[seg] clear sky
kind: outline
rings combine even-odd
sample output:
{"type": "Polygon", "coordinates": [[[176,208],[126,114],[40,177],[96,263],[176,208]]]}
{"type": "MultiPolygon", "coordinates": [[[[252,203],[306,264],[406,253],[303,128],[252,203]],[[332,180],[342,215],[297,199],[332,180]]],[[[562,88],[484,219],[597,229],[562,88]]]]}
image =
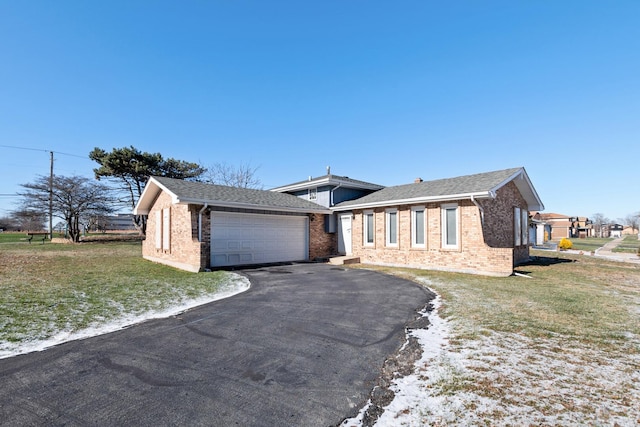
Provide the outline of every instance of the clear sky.
{"type": "Polygon", "coordinates": [[[18,1],[0,0],[0,217],[16,207],[19,185],[49,173],[49,150],[55,151],[55,173],[92,176],[93,163],[86,157],[92,149],[130,146],[207,166],[218,162],[253,165],[266,189],[325,174],[328,165],[333,173],[385,185],[405,184],[420,176],[426,180],[524,166],[548,211],[586,217],[599,212],[614,220],[640,210],[640,1],[366,1],[354,0],[326,1],[231,0],[192,1],[18,1]]]}

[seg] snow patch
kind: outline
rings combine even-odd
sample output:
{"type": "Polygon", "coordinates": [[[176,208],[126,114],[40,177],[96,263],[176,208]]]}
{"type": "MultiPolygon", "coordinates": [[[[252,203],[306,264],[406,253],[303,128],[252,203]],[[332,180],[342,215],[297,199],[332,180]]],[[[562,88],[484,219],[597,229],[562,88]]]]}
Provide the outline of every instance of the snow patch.
{"type": "Polygon", "coordinates": [[[0,359],[43,350],[66,342],[84,339],[124,329],[149,320],[169,317],[177,315],[195,307],[233,296],[249,289],[251,284],[247,278],[234,273],[228,273],[231,280],[224,285],[222,290],[214,294],[203,295],[197,298],[185,299],[170,307],[159,310],[152,310],[138,314],[123,313],[122,317],[104,323],[96,322],[92,326],[78,331],[62,330],[45,339],[15,343],[1,343],[0,352],[0,359]]]}

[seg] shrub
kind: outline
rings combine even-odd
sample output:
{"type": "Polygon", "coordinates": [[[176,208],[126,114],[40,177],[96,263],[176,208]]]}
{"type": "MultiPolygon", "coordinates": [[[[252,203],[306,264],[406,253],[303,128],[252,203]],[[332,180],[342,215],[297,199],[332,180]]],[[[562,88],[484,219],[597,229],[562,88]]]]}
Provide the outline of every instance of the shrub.
{"type": "Polygon", "coordinates": [[[569,239],[565,238],[562,238],[559,243],[558,246],[561,250],[567,250],[572,248],[572,243],[569,239]]]}

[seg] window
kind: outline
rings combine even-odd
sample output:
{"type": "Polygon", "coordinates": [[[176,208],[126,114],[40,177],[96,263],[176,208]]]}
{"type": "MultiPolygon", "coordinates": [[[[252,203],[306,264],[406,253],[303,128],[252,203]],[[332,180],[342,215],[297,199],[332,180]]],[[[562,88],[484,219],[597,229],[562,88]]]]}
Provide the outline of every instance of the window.
{"type": "Polygon", "coordinates": [[[386,246],[398,246],[398,214],[397,209],[388,209],[386,212],[386,246]]]}
{"type": "Polygon", "coordinates": [[[514,211],[514,236],[515,234],[514,245],[516,246],[520,246],[521,244],[521,236],[522,232],[521,219],[521,215],[520,208],[515,206],[514,211]]]}
{"type": "Polygon", "coordinates": [[[375,225],[374,222],[374,215],[373,211],[365,211],[363,215],[363,219],[364,223],[363,225],[364,235],[364,244],[368,246],[373,246],[374,242],[375,225]]]}
{"type": "Polygon", "coordinates": [[[308,192],[309,200],[317,200],[317,188],[311,188],[313,189],[309,189],[308,192]]]}
{"type": "Polygon", "coordinates": [[[441,207],[442,217],[441,221],[442,227],[442,248],[454,249],[458,248],[459,232],[458,205],[456,204],[448,204],[441,207]]]}
{"type": "Polygon", "coordinates": [[[528,245],[528,211],[522,208],[521,212],[522,218],[521,222],[522,230],[522,244],[524,245],[528,245]]]}
{"type": "Polygon", "coordinates": [[[163,241],[162,240],[162,214],[163,216],[162,210],[159,210],[155,212],[155,246],[156,250],[161,250],[163,241]]]}
{"type": "Polygon", "coordinates": [[[426,245],[425,231],[426,227],[426,212],[424,206],[417,207],[412,207],[412,216],[411,220],[412,222],[411,226],[412,232],[412,247],[424,248],[426,245]]]}
{"type": "Polygon", "coordinates": [[[163,251],[168,252],[170,251],[170,230],[171,232],[170,223],[170,208],[163,209],[162,232],[162,247],[163,251]]]}

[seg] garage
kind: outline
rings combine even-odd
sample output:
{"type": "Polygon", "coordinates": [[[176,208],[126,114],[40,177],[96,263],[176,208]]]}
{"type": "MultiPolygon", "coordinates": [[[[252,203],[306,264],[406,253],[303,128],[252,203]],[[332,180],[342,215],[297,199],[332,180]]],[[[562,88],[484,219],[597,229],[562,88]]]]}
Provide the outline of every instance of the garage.
{"type": "Polygon", "coordinates": [[[309,242],[308,220],[307,216],[221,212],[213,211],[211,215],[211,263],[213,267],[308,260],[309,242]]]}

